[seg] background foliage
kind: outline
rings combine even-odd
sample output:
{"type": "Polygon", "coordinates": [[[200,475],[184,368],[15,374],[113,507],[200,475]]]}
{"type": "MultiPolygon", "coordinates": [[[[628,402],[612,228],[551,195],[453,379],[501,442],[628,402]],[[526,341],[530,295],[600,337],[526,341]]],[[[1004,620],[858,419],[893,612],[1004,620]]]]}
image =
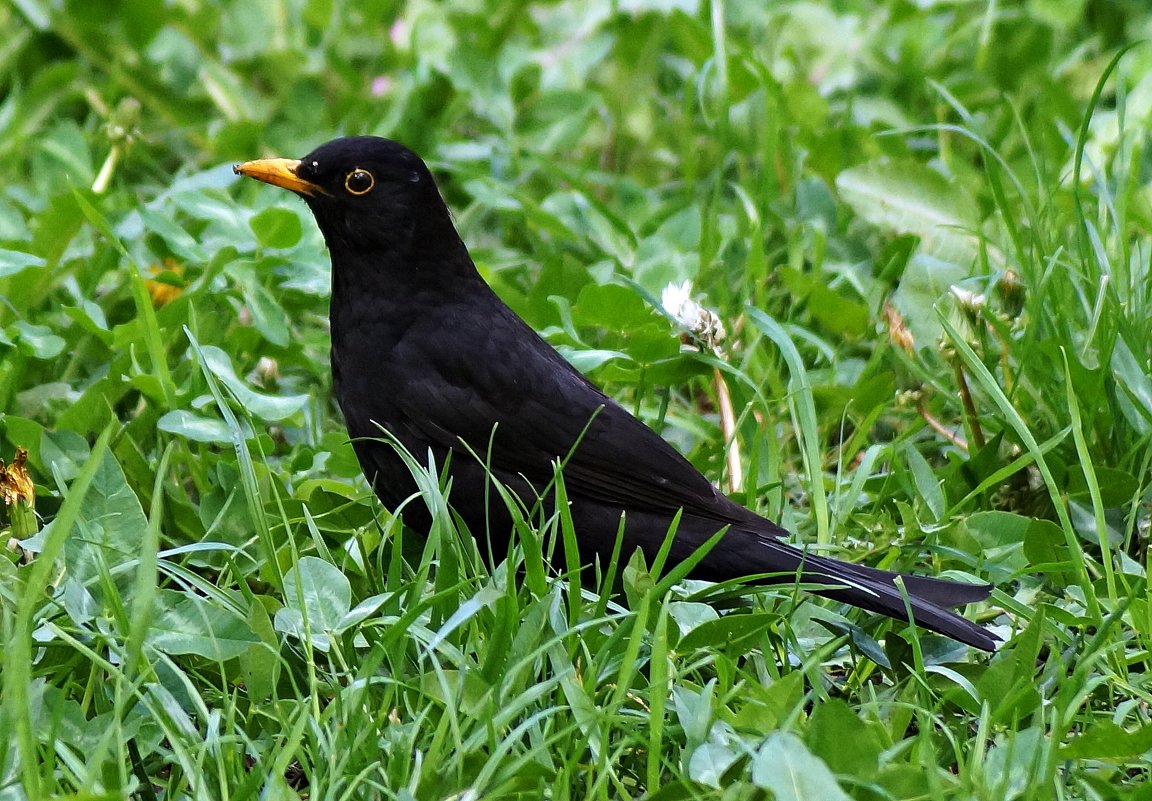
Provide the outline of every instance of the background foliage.
{"type": "MultiPolygon", "coordinates": [[[[0,456],[26,448],[38,520],[10,505],[0,568],[3,697],[0,718],[0,798],[599,798],[954,799],[1147,798],[1152,621],[1144,566],[1152,500],[1152,302],[1148,131],[1152,99],[1152,49],[1131,44],[1152,31],[1152,12],[1139,0],[972,0],[435,2],[11,0],[0,17],[0,456]],[[626,593],[614,598],[539,571],[539,542],[527,520],[521,561],[487,569],[455,528],[433,475],[422,498],[442,513],[428,540],[401,529],[361,480],[332,400],[327,362],[327,255],[303,204],[283,192],[233,178],[230,164],[262,155],[295,156],[345,132],[395,137],[427,156],[482,271],[504,298],[580,366],[749,505],[832,552],[876,565],[994,582],[993,601],[971,611],[1008,641],[993,657],[783,588],[750,596],[723,613],[636,561],[623,569],[626,593]],[[688,281],[729,332],[716,356],[681,349],[677,324],[658,309],[663,288],[688,281]],[[742,476],[728,473],[718,390],[731,392],[742,476]]],[[[542,530],[571,537],[561,520],[542,530]]]]}

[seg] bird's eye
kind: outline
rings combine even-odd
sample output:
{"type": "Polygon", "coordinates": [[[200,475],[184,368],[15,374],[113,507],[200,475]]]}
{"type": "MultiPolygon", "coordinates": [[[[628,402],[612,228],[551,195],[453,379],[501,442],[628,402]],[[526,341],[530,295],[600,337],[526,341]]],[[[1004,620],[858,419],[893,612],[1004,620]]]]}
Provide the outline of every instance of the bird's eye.
{"type": "Polygon", "coordinates": [[[375,184],[375,179],[371,173],[363,169],[357,168],[348,173],[345,180],[345,187],[350,194],[358,196],[365,195],[373,189],[375,184]]]}

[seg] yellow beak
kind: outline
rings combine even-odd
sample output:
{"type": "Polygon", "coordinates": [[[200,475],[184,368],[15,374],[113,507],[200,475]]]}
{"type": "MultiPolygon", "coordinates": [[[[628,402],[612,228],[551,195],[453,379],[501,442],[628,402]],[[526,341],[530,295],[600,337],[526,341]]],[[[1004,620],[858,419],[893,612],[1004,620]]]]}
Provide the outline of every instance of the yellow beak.
{"type": "Polygon", "coordinates": [[[327,194],[321,186],[298,177],[296,171],[300,164],[299,160],[277,158],[256,160],[233,166],[234,173],[248,177],[304,195],[311,196],[318,194],[327,194]]]}

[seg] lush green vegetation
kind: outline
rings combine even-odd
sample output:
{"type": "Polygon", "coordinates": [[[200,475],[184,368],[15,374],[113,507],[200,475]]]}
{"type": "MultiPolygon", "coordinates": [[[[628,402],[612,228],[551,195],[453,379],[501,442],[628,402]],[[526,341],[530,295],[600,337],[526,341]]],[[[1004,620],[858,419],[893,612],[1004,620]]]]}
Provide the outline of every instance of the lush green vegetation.
{"type": "Polygon", "coordinates": [[[1152,13],[1142,0],[835,0],[826,4],[753,0],[609,0],[412,2],[13,0],[0,15],[0,457],[27,449],[37,519],[15,502],[3,514],[5,557],[0,560],[0,798],[565,799],[1149,799],[1152,616],[1144,567],[1152,501],[1152,197],[1147,129],[1152,108],[1152,48],[1125,46],[1152,30],[1152,13]],[[525,521],[518,558],[489,570],[455,528],[433,474],[421,499],[440,511],[430,539],[401,528],[361,479],[329,391],[326,252],[303,204],[284,192],[232,177],[231,163],[265,155],[297,156],[341,132],[398,138],[429,158],[484,275],[533,325],[737,497],[835,554],[876,565],[994,582],[992,601],[967,611],[1008,640],[992,657],[785,587],[710,606],[695,586],[663,581],[658,566],[620,565],[626,591],[614,597],[540,570],[540,536],[572,536],[562,521],[525,521]],[[716,350],[681,348],[677,324],[657,308],[663,289],[685,281],[728,331],[716,350]]]}

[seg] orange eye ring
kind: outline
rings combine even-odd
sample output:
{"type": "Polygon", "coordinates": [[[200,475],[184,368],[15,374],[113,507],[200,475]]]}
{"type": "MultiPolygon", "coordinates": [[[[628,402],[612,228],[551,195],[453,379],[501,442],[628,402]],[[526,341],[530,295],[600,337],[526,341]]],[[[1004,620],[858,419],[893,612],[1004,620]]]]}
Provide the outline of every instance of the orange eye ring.
{"type": "Polygon", "coordinates": [[[356,168],[347,174],[345,181],[345,187],[348,192],[355,196],[361,196],[366,194],[374,189],[375,183],[374,176],[369,172],[361,168],[356,168]]]}

